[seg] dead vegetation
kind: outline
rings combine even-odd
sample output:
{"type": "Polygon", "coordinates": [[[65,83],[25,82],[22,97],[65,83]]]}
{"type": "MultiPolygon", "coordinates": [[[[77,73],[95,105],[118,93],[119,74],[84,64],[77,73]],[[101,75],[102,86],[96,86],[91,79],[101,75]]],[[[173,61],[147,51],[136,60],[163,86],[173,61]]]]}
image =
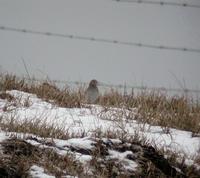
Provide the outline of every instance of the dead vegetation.
{"type": "Polygon", "coordinates": [[[200,107],[199,102],[194,101],[186,96],[172,96],[170,97],[161,93],[153,91],[151,92],[141,92],[140,94],[136,94],[132,93],[131,95],[124,97],[120,93],[116,91],[112,91],[112,93],[109,93],[103,96],[100,101],[100,104],[108,106],[112,106],[119,107],[124,106],[128,109],[136,107],[138,110],[138,115],[134,118],[139,121],[153,125],[157,125],[161,126],[167,130],[167,128],[175,128],[190,131],[194,133],[200,133],[200,107]]]}
{"type": "Polygon", "coordinates": [[[148,145],[142,145],[141,143],[128,140],[124,142],[115,143],[110,140],[93,139],[94,143],[94,147],[90,150],[85,150],[85,149],[72,146],[68,147],[72,152],[81,154],[82,155],[88,155],[93,157],[89,162],[90,170],[88,173],[81,163],[76,160],[74,156],[70,152],[64,156],[57,153],[53,148],[55,145],[44,140],[39,140],[34,137],[28,137],[24,139],[13,137],[1,143],[3,153],[0,158],[0,177],[30,177],[29,172],[31,166],[36,165],[43,167],[46,173],[50,175],[54,175],[55,177],[60,178],[65,175],[77,176],[81,178],[91,177],[92,178],[130,178],[134,177],[151,178],[157,177],[164,178],[191,178],[189,177],[197,178],[200,176],[200,172],[196,171],[193,166],[186,166],[184,162],[178,163],[174,158],[175,154],[170,158],[166,159],[161,152],[148,145]],[[123,160],[116,158],[109,157],[109,150],[116,151],[123,154],[124,153],[129,152],[123,160]],[[137,167],[135,171],[127,170],[125,161],[133,161],[137,163],[137,167]],[[32,145],[25,140],[33,140],[40,143],[40,147],[32,145]]]}
{"type": "Polygon", "coordinates": [[[47,174],[54,175],[57,177],[60,177],[67,174],[73,176],[77,175],[81,175],[82,173],[83,167],[82,169],[81,164],[76,161],[75,160],[72,155],[68,154],[70,155],[61,156],[51,149],[41,148],[32,145],[23,140],[15,138],[13,138],[0,143],[3,148],[3,155],[1,155],[0,160],[0,177],[11,178],[11,177],[22,178],[30,177],[29,173],[29,169],[30,169],[32,165],[37,165],[43,167],[46,171],[47,174]]]}
{"type": "Polygon", "coordinates": [[[4,99],[5,101],[5,99],[9,101],[9,102],[15,99],[14,98],[12,95],[11,95],[5,92],[1,92],[3,93],[0,93],[0,99],[4,99]]]}
{"type": "MultiPolygon", "coordinates": [[[[194,101],[186,96],[172,96],[170,97],[164,94],[154,91],[151,92],[143,91],[140,93],[134,94],[134,92],[124,97],[123,95],[116,90],[111,89],[110,91],[100,96],[98,105],[99,104],[103,106],[124,107],[128,109],[134,108],[138,108],[138,115],[134,118],[139,121],[153,125],[160,125],[167,131],[169,127],[174,128],[185,130],[193,132],[194,136],[200,132],[200,106],[199,102],[194,101]]],[[[72,90],[68,87],[63,89],[59,89],[55,84],[47,81],[42,83],[36,83],[32,81],[28,81],[24,79],[19,79],[15,76],[9,75],[1,75],[0,77],[1,91],[11,90],[15,89],[36,94],[39,97],[49,102],[54,103],[62,107],[66,107],[70,108],[75,107],[81,107],[81,104],[84,103],[84,87],[81,87],[76,90],[72,90]]],[[[4,92],[0,96],[2,98],[6,98],[11,101],[13,98],[4,92]]]]}
{"type": "MultiPolygon", "coordinates": [[[[169,97],[163,94],[156,92],[142,92],[138,94],[133,93],[125,97],[117,91],[113,90],[109,90],[111,91],[99,97],[99,104],[105,107],[105,114],[107,107],[118,107],[126,109],[130,111],[134,108],[137,108],[137,114],[129,115],[125,116],[128,120],[133,119],[145,124],[146,123],[154,125],[158,125],[164,128],[167,133],[170,127],[194,132],[193,136],[200,134],[200,106],[198,102],[194,102],[186,97],[184,96],[177,96],[169,97]]],[[[26,143],[22,140],[15,139],[11,139],[2,144],[7,152],[4,152],[7,156],[0,155],[0,177],[28,177],[28,171],[31,165],[35,163],[44,167],[48,173],[61,177],[64,173],[60,170],[65,170],[72,175],[81,175],[78,177],[88,177],[81,174],[83,169],[80,164],[75,161],[72,156],[61,157],[51,150],[42,150],[26,143]],[[42,158],[43,162],[40,162],[39,158],[42,158]]],[[[60,89],[54,84],[50,82],[45,82],[37,84],[31,81],[27,81],[24,79],[19,79],[15,76],[7,75],[2,75],[0,78],[0,83],[1,89],[0,98],[15,102],[15,98],[11,95],[7,94],[6,91],[14,89],[36,94],[40,98],[44,100],[55,104],[62,107],[66,107],[70,108],[75,107],[81,107],[81,105],[84,101],[84,88],[82,87],[77,90],[72,90],[68,87],[60,89]]],[[[93,158],[90,164],[94,167],[94,173],[98,178],[115,177],[127,178],[128,177],[159,177],[163,178],[172,177],[183,177],[185,176],[175,174],[172,176],[174,169],[166,169],[167,165],[159,162],[163,153],[158,154],[156,158],[151,159],[149,154],[158,153],[154,149],[146,151],[146,157],[150,157],[147,162],[144,161],[142,171],[140,175],[128,174],[122,172],[118,174],[121,164],[114,164],[114,160],[107,161],[102,168],[102,162],[98,161],[105,157],[107,148],[105,148],[105,144],[99,143],[96,151],[91,153],[93,158]],[[158,167],[164,165],[165,165],[163,169],[158,167]],[[172,175],[166,175],[168,171],[172,175]]],[[[3,122],[4,118],[0,118],[0,123],[1,129],[10,132],[14,132],[31,133],[45,138],[47,137],[63,139],[68,139],[72,137],[78,137],[75,135],[69,135],[64,128],[59,128],[52,124],[52,125],[47,124],[44,119],[25,120],[19,124],[14,117],[7,119],[7,123],[3,122]]],[[[182,164],[178,163],[174,157],[177,155],[170,156],[168,162],[182,169],[184,173],[187,177],[197,177],[199,176],[193,166],[189,167],[185,166],[184,160],[182,164]]],[[[126,135],[120,135],[112,131],[108,131],[105,137],[112,138],[120,138],[123,142],[127,141],[126,135]]],[[[119,119],[122,115],[124,116],[124,111],[114,112],[113,119],[119,119]]],[[[97,130],[94,134],[97,137],[102,137],[102,132],[97,130]]],[[[24,104],[25,108],[30,106],[28,97],[24,104]]],[[[140,144],[146,142],[139,140],[136,134],[135,138],[140,144]]],[[[199,163],[199,156],[196,162],[199,163]]]]}
{"type": "Polygon", "coordinates": [[[64,88],[65,89],[60,89],[53,83],[47,81],[39,83],[35,83],[33,79],[33,81],[28,81],[24,78],[20,79],[13,75],[1,75],[0,78],[0,83],[1,89],[2,91],[11,90],[18,90],[35,94],[40,98],[44,99],[45,101],[52,102],[62,107],[69,107],[67,108],[76,107],[80,107],[81,101],[82,101],[84,96],[84,92],[83,88],[79,88],[79,90],[78,91],[72,90],[68,87],[64,88]]]}
{"type": "Polygon", "coordinates": [[[53,138],[64,139],[68,139],[72,137],[73,135],[68,134],[67,130],[65,128],[57,127],[53,124],[47,124],[45,119],[35,118],[31,120],[30,119],[26,119],[23,121],[19,122],[15,117],[16,116],[10,116],[12,117],[7,118],[9,117],[3,118],[2,116],[0,119],[0,128],[3,130],[10,132],[15,132],[22,133],[33,134],[37,135],[41,137],[47,138],[48,137],[53,138]]]}

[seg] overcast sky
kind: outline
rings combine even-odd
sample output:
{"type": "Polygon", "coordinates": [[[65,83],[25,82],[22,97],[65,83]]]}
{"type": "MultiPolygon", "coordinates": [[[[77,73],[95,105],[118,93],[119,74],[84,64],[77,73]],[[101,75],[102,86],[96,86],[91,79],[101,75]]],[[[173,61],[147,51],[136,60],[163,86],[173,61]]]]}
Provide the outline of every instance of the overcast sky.
{"type": "MultiPolygon", "coordinates": [[[[40,78],[44,78],[48,75],[52,79],[76,81],[86,82],[93,78],[105,83],[118,84],[141,85],[145,85],[153,87],[167,87],[180,88],[180,82],[188,88],[196,89],[200,89],[200,53],[163,50],[136,47],[117,44],[111,44],[63,38],[43,36],[31,34],[27,34],[0,30],[0,62],[1,70],[10,72],[19,75],[27,75],[21,59],[24,58],[30,74],[40,78]]],[[[0,25],[18,28],[25,28],[39,31],[59,33],[110,39],[159,45],[187,47],[200,49],[200,8],[196,8],[153,5],[117,2],[110,0],[0,0],[0,25]]],[[[195,0],[184,1],[185,2],[191,2],[200,5],[200,1],[195,0]]],[[[174,1],[183,2],[183,1],[173,0],[174,1]]]]}

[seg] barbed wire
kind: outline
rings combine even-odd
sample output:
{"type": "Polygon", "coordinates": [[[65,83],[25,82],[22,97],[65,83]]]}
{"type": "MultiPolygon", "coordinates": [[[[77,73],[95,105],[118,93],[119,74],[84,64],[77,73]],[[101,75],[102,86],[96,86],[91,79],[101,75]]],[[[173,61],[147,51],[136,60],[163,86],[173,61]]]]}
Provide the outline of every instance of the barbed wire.
{"type": "Polygon", "coordinates": [[[149,44],[137,42],[132,42],[116,40],[101,38],[92,37],[75,35],[71,34],[66,34],[49,32],[45,32],[33,30],[21,28],[17,28],[5,26],[0,25],[0,30],[5,31],[10,31],[22,33],[27,34],[43,35],[48,36],[58,37],[72,39],[82,40],[89,41],[93,41],[97,42],[115,44],[122,45],[133,46],[143,48],[147,48],[163,50],[169,50],[187,52],[200,53],[200,49],[196,48],[192,48],[173,46],[159,45],[153,44],[149,44]]]}
{"type": "Polygon", "coordinates": [[[145,0],[114,0],[112,1],[121,2],[135,3],[140,4],[148,4],[155,5],[166,6],[164,5],[171,6],[176,6],[185,7],[196,8],[200,8],[200,5],[188,3],[186,2],[180,3],[182,2],[170,2],[159,0],[160,1],[148,0],[149,1],[145,0]]]}
{"type": "MultiPolygon", "coordinates": [[[[98,85],[101,87],[112,88],[128,90],[129,89],[143,90],[152,91],[158,91],[171,92],[188,93],[196,93],[196,94],[200,93],[200,90],[195,89],[179,88],[174,88],[156,87],[139,86],[135,86],[123,84],[109,84],[101,82],[100,81],[98,85]]],[[[87,86],[89,84],[88,82],[72,81],[59,80],[41,79],[25,77],[24,79],[29,81],[40,82],[47,82],[61,84],[72,85],[76,85],[87,86]]]]}

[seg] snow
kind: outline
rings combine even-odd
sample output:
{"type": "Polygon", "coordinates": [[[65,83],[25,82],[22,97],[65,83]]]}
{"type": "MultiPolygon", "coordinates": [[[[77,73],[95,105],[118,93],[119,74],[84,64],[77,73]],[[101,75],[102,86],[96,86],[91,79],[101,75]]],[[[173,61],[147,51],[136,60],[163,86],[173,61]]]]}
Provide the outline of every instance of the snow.
{"type": "Polygon", "coordinates": [[[198,137],[192,137],[192,133],[191,132],[183,131],[175,129],[170,129],[170,133],[168,134],[163,133],[162,128],[156,127],[151,127],[151,129],[147,132],[143,132],[144,136],[150,143],[154,143],[158,148],[162,148],[164,146],[165,149],[170,149],[168,150],[174,151],[178,153],[182,153],[186,155],[191,158],[196,156],[200,147],[200,138],[198,137]]]}
{"type": "Polygon", "coordinates": [[[110,153],[109,159],[115,159],[119,160],[119,163],[124,166],[124,169],[133,171],[136,170],[137,166],[138,167],[137,163],[131,160],[127,159],[127,155],[133,155],[132,151],[126,151],[123,153],[117,152],[119,151],[109,150],[109,155],[110,153]]]}
{"type": "MultiPolygon", "coordinates": [[[[105,108],[101,106],[95,105],[87,105],[83,108],[64,108],[56,106],[52,104],[39,99],[36,95],[14,90],[7,92],[16,98],[17,105],[11,104],[13,103],[6,100],[0,100],[0,117],[2,117],[2,122],[9,122],[9,119],[15,119],[19,122],[23,123],[23,121],[27,120],[34,121],[38,121],[42,124],[43,122],[49,125],[53,125],[60,128],[64,129],[67,133],[71,134],[80,135],[85,134],[89,137],[97,131],[101,131],[102,133],[106,133],[108,131],[112,131],[115,133],[126,133],[129,137],[134,136],[136,132],[142,137],[146,138],[149,143],[154,144],[159,148],[163,148],[167,150],[175,151],[184,155],[189,159],[194,159],[198,153],[200,146],[200,137],[192,137],[192,133],[190,132],[175,129],[171,129],[169,134],[164,133],[162,128],[158,126],[151,126],[147,124],[141,124],[134,120],[127,119],[131,113],[134,116],[137,112],[137,108],[133,108],[132,111],[126,110],[122,108],[105,108]],[[3,111],[3,107],[6,105],[8,107],[6,112],[3,111]],[[24,106],[25,101],[29,101],[29,106],[24,106]],[[117,115],[116,112],[119,112],[119,118],[112,117],[117,115]]],[[[58,148],[61,147],[66,149],[64,150],[60,150],[60,154],[65,154],[68,146],[81,147],[87,149],[91,149],[93,146],[93,142],[85,138],[79,138],[75,139],[71,139],[66,141],[62,140],[54,139],[54,141],[58,148]]],[[[7,138],[5,135],[0,132],[0,141],[7,138]]],[[[87,155],[86,158],[81,158],[88,160],[90,159],[87,155]]],[[[39,144],[31,140],[32,144],[39,144]]],[[[113,156],[118,153],[113,154],[113,156]]]]}
{"type": "Polygon", "coordinates": [[[5,132],[4,132],[0,130],[0,142],[4,141],[4,140],[9,138],[10,137],[6,136],[5,132]]]}
{"type": "Polygon", "coordinates": [[[79,139],[75,138],[77,139],[70,139],[68,140],[69,144],[70,144],[76,147],[82,147],[84,149],[92,149],[93,148],[92,143],[95,143],[93,141],[89,140],[86,139],[88,138],[79,139]]]}
{"type": "Polygon", "coordinates": [[[36,165],[33,165],[30,169],[30,173],[33,178],[55,178],[55,176],[51,176],[47,174],[44,172],[44,168],[40,167],[36,165]]]}
{"type": "MultiPolygon", "coordinates": [[[[1,131],[1,127],[0,129],[0,144],[2,141],[3,141],[9,138],[5,133],[6,132],[1,131]]],[[[2,151],[1,144],[0,145],[0,155],[2,151]]]]}

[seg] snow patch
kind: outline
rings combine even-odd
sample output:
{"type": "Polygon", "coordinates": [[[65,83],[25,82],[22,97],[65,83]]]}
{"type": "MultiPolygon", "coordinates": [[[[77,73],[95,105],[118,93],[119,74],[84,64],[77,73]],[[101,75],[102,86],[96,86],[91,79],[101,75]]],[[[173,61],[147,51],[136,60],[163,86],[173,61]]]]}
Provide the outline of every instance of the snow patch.
{"type": "Polygon", "coordinates": [[[132,171],[136,171],[136,169],[138,166],[139,165],[135,162],[131,160],[127,159],[128,154],[129,155],[133,155],[134,154],[130,151],[129,151],[121,152],[123,153],[113,150],[109,150],[109,154],[110,154],[108,157],[108,159],[114,159],[119,160],[119,162],[125,170],[132,171]]]}
{"type": "MultiPolygon", "coordinates": [[[[44,122],[48,125],[53,125],[66,131],[66,133],[78,135],[87,134],[85,135],[90,136],[98,130],[104,133],[104,132],[111,131],[118,134],[122,133],[126,133],[127,136],[134,136],[136,132],[141,136],[143,136],[147,139],[149,143],[155,144],[159,148],[163,148],[167,150],[175,151],[184,155],[190,159],[194,159],[198,153],[200,146],[200,137],[192,137],[192,132],[183,131],[175,129],[170,129],[170,134],[164,133],[162,128],[158,126],[153,126],[146,124],[142,126],[134,120],[129,120],[128,117],[131,111],[133,115],[137,113],[137,109],[133,107],[133,111],[126,110],[122,108],[105,108],[98,105],[93,105],[85,106],[85,108],[66,108],[58,107],[50,103],[48,103],[36,97],[36,95],[14,90],[6,92],[17,98],[20,98],[20,102],[24,102],[28,98],[31,104],[29,107],[25,107],[22,105],[16,106],[15,109],[8,112],[0,111],[0,117],[2,117],[2,122],[8,122],[9,119],[13,117],[20,123],[26,120],[39,121],[44,122]],[[116,113],[118,110],[121,114],[122,118],[123,119],[119,120],[112,121],[112,112],[116,113]]],[[[54,140],[57,146],[76,146],[88,149],[92,149],[92,141],[82,139],[76,140],[71,139],[66,142],[54,140]]],[[[9,101],[5,100],[0,100],[0,107],[2,108],[9,101]]]]}
{"type": "Polygon", "coordinates": [[[33,178],[55,178],[55,176],[52,176],[45,173],[44,168],[40,167],[36,165],[33,165],[30,169],[30,174],[32,177],[33,178]]]}

